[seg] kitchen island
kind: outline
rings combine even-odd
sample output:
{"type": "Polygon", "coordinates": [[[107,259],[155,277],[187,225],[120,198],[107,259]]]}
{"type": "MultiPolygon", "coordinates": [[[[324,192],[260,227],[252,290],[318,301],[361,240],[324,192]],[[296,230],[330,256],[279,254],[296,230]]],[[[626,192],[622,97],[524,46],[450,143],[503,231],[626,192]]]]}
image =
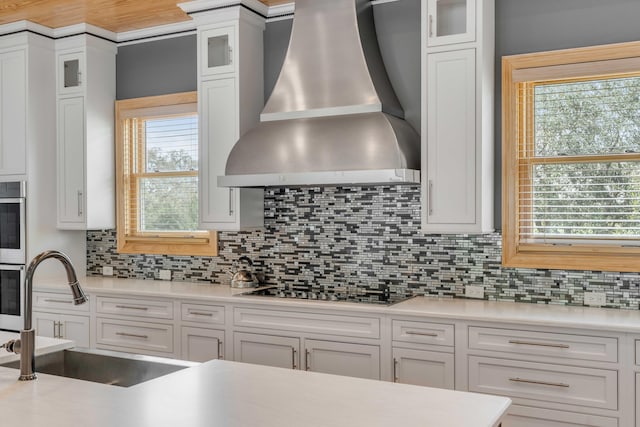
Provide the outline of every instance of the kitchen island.
{"type": "Polygon", "coordinates": [[[342,426],[375,426],[497,427],[511,402],[507,398],[331,375],[215,360],[128,388],[122,388],[41,374],[37,381],[17,382],[17,370],[0,367],[0,412],[3,424],[25,427],[110,426],[124,427],[131,426],[233,427],[342,426]]]}

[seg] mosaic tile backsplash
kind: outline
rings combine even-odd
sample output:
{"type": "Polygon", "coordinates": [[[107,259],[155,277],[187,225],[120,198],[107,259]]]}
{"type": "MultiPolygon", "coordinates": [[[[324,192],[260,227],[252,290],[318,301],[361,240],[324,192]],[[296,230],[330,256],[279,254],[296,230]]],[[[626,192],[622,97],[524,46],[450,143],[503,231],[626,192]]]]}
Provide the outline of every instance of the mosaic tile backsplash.
{"type": "Polygon", "coordinates": [[[171,270],[173,280],[229,284],[230,277],[226,272],[232,269],[240,256],[247,255],[253,260],[265,283],[315,292],[335,292],[354,300],[377,297],[361,296],[367,291],[387,289],[396,297],[427,294],[448,297],[463,297],[465,284],[484,286],[486,299],[549,304],[582,305],[585,292],[606,292],[608,308],[640,309],[640,273],[543,270],[503,268],[501,264],[501,233],[481,235],[423,235],[420,230],[420,187],[415,185],[396,186],[347,187],[273,188],[265,190],[265,229],[243,232],[220,232],[220,257],[196,257],[116,254],[115,230],[91,231],[87,233],[87,274],[100,276],[102,266],[112,266],[116,277],[146,279],[158,278],[159,270],[171,270]]]}

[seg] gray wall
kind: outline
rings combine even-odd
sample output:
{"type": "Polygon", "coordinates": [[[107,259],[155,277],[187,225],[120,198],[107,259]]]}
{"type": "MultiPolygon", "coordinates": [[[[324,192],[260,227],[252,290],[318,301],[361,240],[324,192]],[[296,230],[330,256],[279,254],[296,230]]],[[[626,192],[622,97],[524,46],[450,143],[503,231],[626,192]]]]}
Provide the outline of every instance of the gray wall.
{"type": "MultiPolygon", "coordinates": [[[[496,0],[496,77],[495,104],[496,108],[495,175],[495,226],[501,228],[501,106],[501,56],[507,55],[619,42],[640,40],[640,0],[496,0]]],[[[117,57],[117,99],[137,97],[196,90],[196,46],[195,35],[119,47],[117,57]]],[[[402,0],[375,6],[374,12],[381,51],[392,83],[405,112],[407,120],[419,131],[420,115],[420,0],[402,0]]],[[[291,29],[292,19],[267,23],[264,36],[265,58],[265,100],[269,96],[277,79],[287,48],[291,29]]]]}
{"type": "Polygon", "coordinates": [[[116,59],[116,100],[192,91],[197,90],[197,44],[195,35],[186,36],[135,44],[119,47],[116,59]]]}
{"type": "Polygon", "coordinates": [[[496,0],[496,78],[495,103],[496,107],[495,178],[495,220],[496,228],[501,228],[501,56],[516,54],[640,40],[640,0],[496,0]]]}
{"type": "Polygon", "coordinates": [[[291,19],[271,22],[267,24],[264,34],[264,85],[265,103],[269,97],[273,89],[281,68],[284,61],[289,42],[293,20],[291,19]]]}

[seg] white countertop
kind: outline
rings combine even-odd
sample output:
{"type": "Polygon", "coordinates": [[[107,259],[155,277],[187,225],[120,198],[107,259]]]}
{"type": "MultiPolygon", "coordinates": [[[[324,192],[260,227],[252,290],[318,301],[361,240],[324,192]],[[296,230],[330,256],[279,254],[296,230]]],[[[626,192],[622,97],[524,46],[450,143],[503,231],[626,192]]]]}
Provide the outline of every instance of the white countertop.
{"type": "MultiPolygon", "coordinates": [[[[35,353],[36,355],[49,353],[74,347],[74,342],[69,340],[60,339],[36,336],[35,347],[35,353]]],[[[20,356],[16,354],[7,352],[4,348],[0,350],[0,364],[18,360],[20,356]]],[[[12,332],[0,331],[0,344],[4,344],[10,340],[19,338],[21,334],[12,332]]]]}
{"type": "MultiPolygon", "coordinates": [[[[548,326],[640,333],[640,311],[636,310],[613,309],[494,301],[429,297],[418,297],[390,306],[372,304],[284,299],[255,296],[237,296],[247,289],[233,289],[228,286],[203,283],[175,282],[148,280],[120,279],[108,277],[91,276],[81,279],[81,283],[86,292],[91,293],[169,298],[192,299],[203,302],[240,303],[259,304],[272,307],[316,309],[360,313],[384,314],[475,321],[494,321],[527,325],[548,326]]],[[[35,284],[36,290],[69,293],[68,285],[42,281],[35,284]]]]}
{"type": "Polygon", "coordinates": [[[127,389],[40,374],[37,381],[17,382],[15,370],[0,367],[0,413],[3,424],[24,427],[65,427],[69,426],[122,427],[169,426],[204,427],[218,426],[231,427],[328,427],[384,426],[495,427],[511,403],[507,398],[293,370],[215,360],[193,368],[186,369],[127,389]]]}

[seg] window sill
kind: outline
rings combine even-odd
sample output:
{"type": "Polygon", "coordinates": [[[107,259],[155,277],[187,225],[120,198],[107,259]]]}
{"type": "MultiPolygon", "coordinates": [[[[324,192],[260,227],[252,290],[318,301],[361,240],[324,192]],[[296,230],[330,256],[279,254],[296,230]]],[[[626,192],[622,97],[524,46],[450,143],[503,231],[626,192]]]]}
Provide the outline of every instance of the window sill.
{"type": "Polygon", "coordinates": [[[218,256],[218,245],[217,232],[211,231],[208,238],[160,237],[128,237],[118,238],[117,249],[117,253],[128,254],[172,255],[185,256],[202,256],[211,257],[218,256]]]}

